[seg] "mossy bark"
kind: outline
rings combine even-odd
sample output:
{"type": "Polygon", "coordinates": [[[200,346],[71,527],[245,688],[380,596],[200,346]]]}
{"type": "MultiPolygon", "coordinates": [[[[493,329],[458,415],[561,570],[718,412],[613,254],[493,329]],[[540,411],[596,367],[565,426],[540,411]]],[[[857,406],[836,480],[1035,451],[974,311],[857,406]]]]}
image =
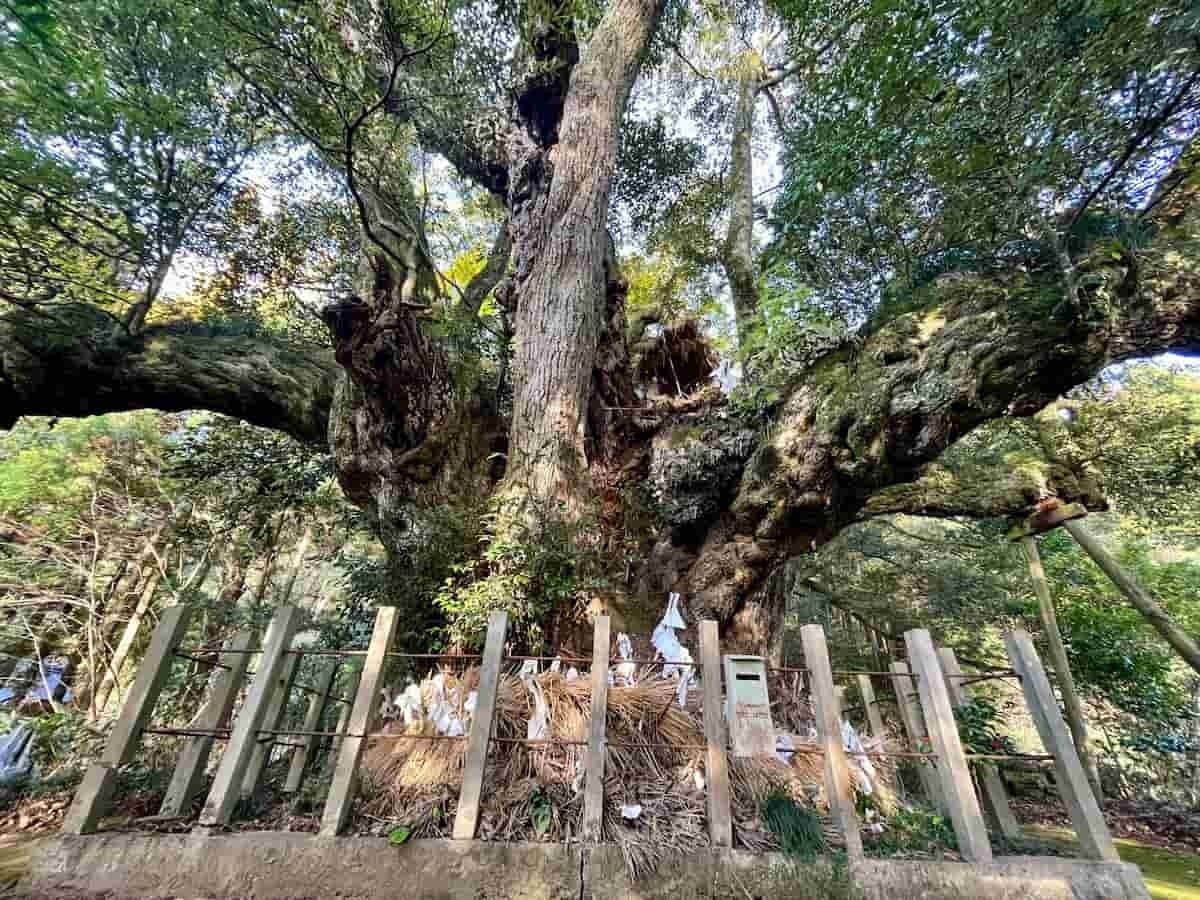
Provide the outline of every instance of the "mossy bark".
{"type": "Polygon", "coordinates": [[[229,414],[254,424],[285,431],[305,441],[319,442],[325,439],[337,368],[332,354],[322,349],[297,350],[260,335],[230,335],[210,332],[201,325],[150,326],[136,338],[112,339],[112,318],[100,310],[84,304],[66,304],[34,309],[12,307],[0,317],[0,428],[10,427],[22,415],[84,416],[144,408],[174,411],[205,409],[229,414]]]}
{"type": "Polygon", "coordinates": [[[747,462],[734,500],[710,529],[687,582],[697,611],[735,625],[730,636],[754,643],[754,635],[771,634],[783,612],[779,608],[748,617],[740,614],[772,569],[789,556],[813,549],[859,515],[887,512],[1002,515],[1023,512],[1048,496],[1094,500],[1095,486],[1066,471],[1014,472],[972,486],[950,480],[930,464],[951,444],[983,422],[997,417],[1030,415],[1114,361],[1200,343],[1200,277],[1186,254],[1190,239],[1176,232],[1136,258],[1098,251],[1081,260],[1083,302],[1078,306],[1063,303],[1059,284],[1051,273],[992,276],[946,275],[921,290],[912,310],[881,324],[859,344],[844,347],[822,359],[800,377],[781,410],[776,426],[747,462]]]}

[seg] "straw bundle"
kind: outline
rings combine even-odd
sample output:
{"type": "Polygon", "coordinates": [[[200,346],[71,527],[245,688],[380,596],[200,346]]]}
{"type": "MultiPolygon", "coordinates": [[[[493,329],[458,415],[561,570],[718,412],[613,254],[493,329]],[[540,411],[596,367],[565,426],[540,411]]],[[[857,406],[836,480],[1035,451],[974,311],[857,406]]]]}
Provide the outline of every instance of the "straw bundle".
{"type": "MultiPolygon", "coordinates": [[[[631,877],[642,877],[666,860],[692,853],[707,843],[703,766],[704,733],[695,709],[681,709],[676,702],[676,682],[649,675],[631,686],[611,687],[608,692],[606,772],[603,838],[620,846],[631,877]]],[[[579,839],[587,747],[501,743],[490,745],[482,800],[480,834],[484,839],[567,841],[579,839]]],[[[364,813],[408,828],[415,837],[445,836],[451,829],[462,779],[466,741],[392,741],[377,738],[369,743],[362,762],[364,813]]],[[[825,814],[825,829],[831,844],[842,843],[826,814],[822,754],[802,752],[817,745],[797,738],[796,754],[786,763],[774,758],[729,759],[735,837],[740,845],[753,850],[778,849],[778,840],[762,821],[762,806],[768,797],[782,793],[802,805],[812,805],[825,814]]],[[[548,740],[586,741],[589,729],[591,690],[586,677],[568,682],[560,673],[548,672],[536,676],[546,704],[548,740]]],[[[534,706],[530,690],[516,676],[505,675],[500,680],[493,736],[502,739],[524,739],[534,706]]],[[[472,668],[459,677],[445,675],[446,693],[457,687],[463,699],[478,683],[478,670],[472,668]]],[[[890,788],[879,783],[894,775],[893,767],[876,764],[876,806],[894,802],[890,788]]],[[[435,732],[432,723],[425,721],[407,728],[393,722],[386,730],[427,737],[435,732]]],[[[803,723],[795,713],[784,721],[797,730],[803,723]]]]}

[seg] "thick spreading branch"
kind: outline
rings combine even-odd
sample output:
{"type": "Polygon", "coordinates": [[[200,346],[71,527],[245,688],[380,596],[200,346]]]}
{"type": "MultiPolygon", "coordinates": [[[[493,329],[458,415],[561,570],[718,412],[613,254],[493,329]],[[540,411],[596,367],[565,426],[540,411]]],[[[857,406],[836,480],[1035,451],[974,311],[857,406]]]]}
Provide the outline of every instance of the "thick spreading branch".
{"type": "MultiPolygon", "coordinates": [[[[990,484],[1001,489],[981,497],[967,483],[951,484],[942,470],[927,468],[948,446],[981,423],[997,417],[1030,415],[1114,361],[1176,348],[1200,346],[1200,275],[1189,262],[1190,229],[1173,225],[1149,249],[1138,254],[1115,252],[1110,242],[1098,245],[1078,262],[1084,294],[1080,306],[1062,303],[1062,284],[1051,272],[984,276],[958,273],[946,275],[916,292],[908,312],[879,325],[860,343],[846,345],[810,367],[786,401],[771,437],[748,460],[735,501],[709,532],[688,580],[702,611],[729,622],[776,564],[789,555],[811,549],[861,513],[900,512],[1016,514],[1029,509],[1055,482],[1015,474],[990,484]]],[[[1087,487],[1065,477],[1060,487],[1087,495],[1087,487]]]]}
{"type": "Polygon", "coordinates": [[[336,368],[332,353],[314,348],[292,349],[262,336],[221,336],[166,326],[150,326],[140,336],[121,342],[112,341],[112,318],[95,307],[79,304],[34,309],[12,308],[0,316],[0,428],[10,427],[23,415],[83,416],[144,408],[174,411],[205,409],[234,416],[254,424],[284,431],[304,441],[319,442],[326,439],[336,368]]]}

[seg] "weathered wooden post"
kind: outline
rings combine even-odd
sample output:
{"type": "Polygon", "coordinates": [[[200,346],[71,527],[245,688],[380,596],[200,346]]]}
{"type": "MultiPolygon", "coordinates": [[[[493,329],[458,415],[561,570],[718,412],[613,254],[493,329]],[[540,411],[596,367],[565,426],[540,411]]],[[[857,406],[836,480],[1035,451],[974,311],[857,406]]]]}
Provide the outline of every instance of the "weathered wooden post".
{"type": "Polygon", "coordinates": [[[153,710],[169,673],[173,653],[186,631],[191,608],[185,605],[175,605],[164,611],[154,632],[122,711],[109,736],[100,760],[90,765],[76,793],[61,829],[66,834],[84,834],[93,832],[108,808],[116,782],[117,769],[131,760],[142,731],[153,710]]]}
{"type": "Polygon", "coordinates": [[[1009,538],[1020,542],[1027,561],[1034,590],[1039,602],[1040,615],[1047,646],[1063,697],[1067,720],[1078,753],[1098,801],[1102,802],[1102,792],[1097,765],[1092,754],[1082,704],[1077,692],[1059,627],[1051,593],[1037,545],[1037,535],[1066,523],[1071,519],[1086,515],[1086,509],[1077,504],[1046,508],[1009,531],[1009,538]]]}
{"type": "Polygon", "coordinates": [[[1119,859],[1098,803],[1091,789],[1039,657],[1028,634],[1023,631],[1015,631],[1006,636],[1005,642],[1013,668],[1020,677],[1023,691],[1032,717],[1046,751],[1054,757],[1057,786],[1074,824],[1083,853],[1092,858],[1113,861],[1119,859]]]}
{"type": "MultiPolygon", "coordinates": [[[[245,630],[238,633],[227,642],[226,651],[218,657],[219,666],[212,681],[208,699],[195,721],[194,727],[199,730],[214,730],[225,726],[233,707],[249,661],[249,649],[255,637],[253,630],[245,630]]],[[[214,741],[211,735],[196,735],[187,739],[181,752],[159,813],[167,817],[184,815],[199,790],[214,741]]]]}
{"type": "MultiPolygon", "coordinates": [[[[269,700],[260,730],[270,732],[279,728],[283,720],[296,671],[299,666],[299,656],[290,652],[285,659],[277,681],[276,687],[269,700]]],[[[261,735],[256,742],[242,782],[241,794],[244,799],[253,797],[269,761],[276,742],[277,736],[273,734],[261,735]]]]}
{"type": "Polygon", "coordinates": [[[586,761],[586,778],[582,835],[585,841],[600,841],[602,833],[603,809],[604,798],[603,787],[605,765],[607,700],[610,648],[610,616],[597,616],[594,626],[589,739],[586,761]]]}
{"type": "MultiPolygon", "coordinates": [[[[886,752],[888,734],[884,726],[877,699],[875,695],[870,675],[860,674],[856,678],[872,736],[881,743],[880,748],[886,752]]],[[[902,781],[897,777],[897,785],[898,793],[902,798],[904,795],[904,787],[902,781]]],[[[882,660],[883,656],[877,653],[877,659],[882,660]]]]}
{"type": "MultiPolygon", "coordinates": [[[[1020,839],[1021,829],[1011,809],[1007,793],[996,766],[989,762],[977,761],[974,767],[979,779],[983,797],[1003,835],[1010,840],[1020,839]]],[[[968,696],[963,683],[965,677],[954,651],[949,648],[938,648],[938,654],[943,670],[952,707],[957,708],[967,703],[968,696]]]]}
{"type": "Polygon", "coordinates": [[[482,787],[495,713],[498,690],[502,668],[508,616],[503,610],[490,614],[478,688],[475,713],[472,720],[464,766],[463,781],[452,835],[455,840],[474,840],[478,825],[482,787]]]}
{"type": "Polygon", "coordinates": [[[860,673],[856,678],[872,736],[882,742],[886,741],[887,733],[884,727],[882,718],[877,706],[877,702],[870,676],[860,673]]]}
{"type": "MultiPolygon", "coordinates": [[[[901,718],[910,746],[916,750],[921,747],[928,738],[920,710],[915,677],[910,674],[908,665],[903,662],[893,662],[890,667],[893,674],[893,684],[896,694],[901,718]]],[[[947,807],[942,792],[936,766],[927,760],[917,760],[917,768],[927,800],[933,808],[945,811],[947,807]]]]}
{"type": "Polygon", "coordinates": [[[848,857],[852,862],[864,856],[859,823],[855,808],[848,763],[845,752],[839,710],[824,630],[820,625],[811,624],[801,627],[801,635],[806,665],[809,670],[816,724],[824,755],[824,768],[826,792],[831,813],[843,833],[848,857]]]}
{"type": "MultiPolygon", "coordinates": [[[[335,736],[330,737],[327,755],[323,770],[324,774],[331,775],[336,766],[338,754],[344,737],[348,731],[349,720],[352,709],[352,703],[348,701],[341,705],[341,709],[335,729],[335,736]]],[[[345,695],[351,697],[356,696],[358,684],[361,678],[362,668],[361,661],[354,661],[349,669],[344,690],[345,695]]]]}
{"type": "MultiPolygon", "coordinates": [[[[318,730],[321,720],[329,702],[335,676],[338,670],[338,661],[336,658],[318,666],[319,672],[310,697],[301,731],[312,732],[318,730]]],[[[311,733],[299,737],[299,745],[292,751],[287,778],[283,789],[285,793],[297,793],[301,788],[308,762],[316,746],[318,738],[311,733]]]]}
{"type": "Polygon", "coordinates": [[[234,724],[230,739],[223,754],[199,820],[200,827],[229,825],[239,798],[239,790],[256,743],[268,702],[276,687],[278,679],[287,658],[287,651],[301,620],[301,611],[292,605],[278,608],[267,631],[256,674],[246,698],[234,724]]]}
{"type": "Polygon", "coordinates": [[[351,809],[357,785],[358,765],[375,717],[389,649],[397,627],[399,610],[394,607],[380,607],[377,611],[373,630],[348,725],[349,733],[343,738],[321,821],[320,834],[324,836],[336,836],[344,826],[351,809]]]}
{"type": "Polygon", "coordinates": [[[726,735],[722,699],[722,669],[717,621],[703,619],[699,624],[699,646],[702,670],[702,706],[706,748],[706,762],[705,767],[707,808],[711,846],[732,848],[732,827],[731,798],[728,772],[726,735]]]}
{"type": "Polygon", "coordinates": [[[948,807],[962,854],[969,862],[991,862],[992,853],[986,829],[958,732],[944,678],[929,632],[921,628],[904,633],[910,663],[918,681],[918,689],[927,729],[938,760],[937,768],[945,801],[948,807]]]}

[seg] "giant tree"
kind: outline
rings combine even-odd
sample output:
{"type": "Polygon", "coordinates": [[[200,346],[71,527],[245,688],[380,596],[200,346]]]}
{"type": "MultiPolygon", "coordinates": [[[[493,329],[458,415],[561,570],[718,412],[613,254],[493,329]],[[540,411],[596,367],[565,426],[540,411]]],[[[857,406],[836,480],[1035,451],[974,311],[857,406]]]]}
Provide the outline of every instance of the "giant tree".
{"type": "Polygon", "coordinates": [[[1002,514],[1090,491],[1069,469],[996,474],[991,487],[947,483],[931,465],[945,449],[987,419],[1032,413],[1114,360],[1200,343],[1200,300],[1192,264],[1194,242],[1196,54],[1169,3],[1142,3],[1129,42],[1107,30],[1131,27],[1125,9],[1089,8],[1081,23],[1049,4],[1034,15],[1041,29],[1019,30],[1012,9],[950,3],[918,16],[904,4],[778,4],[795,62],[781,118],[789,135],[774,254],[805,274],[815,304],[850,295],[863,327],[855,337],[819,348],[783,373],[784,395],[743,428],[719,408],[686,424],[638,400],[625,346],[624,283],[607,226],[629,96],[644,60],[658,62],[688,24],[687,8],[648,0],[613,0],[598,7],[539,0],[517,4],[300,3],[227,0],[211,10],[226,43],[218,65],[236,90],[246,89],[291,139],[310,148],[345,187],[363,232],[356,290],[326,311],[333,352],[291,345],[260,335],[200,334],[151,323],[131,340],[114,341],[96,306],[73,301],[29,302],[0,319],[0,424],[29,413],[72,415],[145,406],[213,409],[331,446],[346,496],[373,512],[391,546],[413,513],[465,495],[491,495],[517,521],[546,508],[567,519],[581,516],[612,477],[652,481],[671,501],[663,512],[676,578],[697,611],[720,618],[731,638],[759,646],[772,642],[781,612],[768,577],[790,555],[811,551],[857,517],[875,512],[1002,514]],[[495,396],[462,362],[447,323],[463,311],[428,248],[418,154],[435,154],[494,196],[505,212],[497,256],[511,243],[510,264],[487,266],[475,295],[491,294],[515,327],[512,397],[495,396]],[[1070,104],[1014,61],[1034,53],[1071,69],[1070,104]],[[977,187],[993,171],[992,190],[1016,178],[1007,206],[977,187]],[[826,41],[812,40],[813,22],[840,22],[826,41]]]}

